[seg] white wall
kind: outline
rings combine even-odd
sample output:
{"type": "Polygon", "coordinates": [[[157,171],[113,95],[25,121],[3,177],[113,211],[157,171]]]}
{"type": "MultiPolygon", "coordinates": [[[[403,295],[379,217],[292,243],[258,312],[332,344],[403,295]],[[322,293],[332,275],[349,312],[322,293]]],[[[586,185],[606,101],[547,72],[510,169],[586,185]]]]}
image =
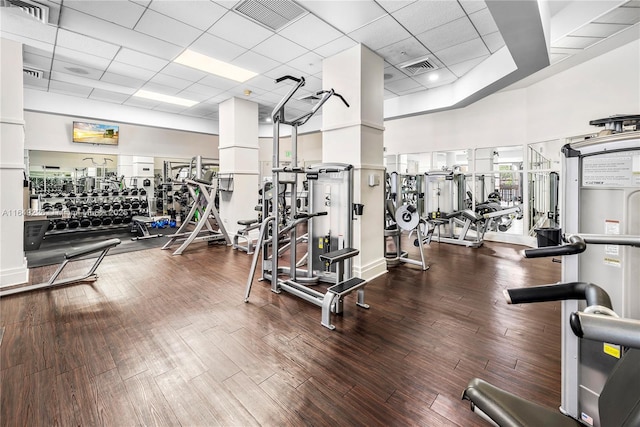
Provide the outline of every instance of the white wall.
{"type": "Polygon", "coordinates": [[[24,114],[25,126],[25,149],[36,150],[124,155],[188,158],[198,155],[210,158],[218,158],[218,136],[210,134],[167,129],[142,125],[122,124],[117,122],[35,112],[25,110],[24,114]],[[120,140],[117,147],[72,142],[72,125],[74,120],[112,124],[119,125],[120,140]]]}
{"type": "Polygon", "coordinates": [[[640,114],[640,41],[637,40],[523,89],[501,91],[462,109],[440,112],[385,122],[385,141],[386,153],[412,153],[441,150],[517,145],[598,132],[597,128],[589,125],[589,121],[617,114],[640,114]]]}

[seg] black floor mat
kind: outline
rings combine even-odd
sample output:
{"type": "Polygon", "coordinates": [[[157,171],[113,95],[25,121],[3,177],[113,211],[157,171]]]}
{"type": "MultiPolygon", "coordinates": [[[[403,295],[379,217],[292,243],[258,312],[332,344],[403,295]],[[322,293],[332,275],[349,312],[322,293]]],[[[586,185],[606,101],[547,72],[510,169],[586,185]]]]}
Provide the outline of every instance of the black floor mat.
{"type": "MultiPolygon", "coordinates": [[[[121,244],[109,250],[108,255],[123,253],[154,248],[159,248],[167,242],[167,237],[159,237],[141,240],[132,241],[131,239],[134,235],[130,233],[128,228],[117,230],[102,230],[46,236],[38,250],[25,252],[27,259],[28,268],[32,268],[61,263],[64,259],[64,253],[82,246],[99,241],[117,238],[121,239],[121,244]]],[[[151,234],[162,234],[165,236],[175,233],[176,229],[168,229],[149,229],[151,234]]],[[[97,252],[87,257],[97,257],[101,252],[97,252]]]]}

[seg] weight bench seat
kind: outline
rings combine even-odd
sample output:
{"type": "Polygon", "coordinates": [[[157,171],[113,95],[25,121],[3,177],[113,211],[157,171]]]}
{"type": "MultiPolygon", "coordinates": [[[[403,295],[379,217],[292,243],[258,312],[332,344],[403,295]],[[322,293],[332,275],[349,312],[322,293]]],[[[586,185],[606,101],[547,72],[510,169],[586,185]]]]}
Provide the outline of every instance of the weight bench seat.
{"type": "Polygon", "coordinates": [[[355,256],[359,254],[359,250],[352,248],[345,248],[329,252],[319,255],[320,259],[327,262],[331,264],[342,261],[355,256]]]}
{"type": "Polygon", "coordinates": [[[360,278],[355,278],[355,277],[339,283],[328,288],[327,291],[332,293],[340,297],[341,297],[353,291],[366,284],[366,281],[360,278]]]}
{"type": "Polygon", "coordinates": [[[122,242],[118,239],[114,238],[105,241],[92,244],[86,245],[65,253],[64,255],[65,259],[70,260],[76,258],[102,250],[117,246],[122,242]]]}
{"type": "Polygon", "coordinates": [[[237,223],[239,225],[249,226],[258,222],[258,219],[246,219],[244,220],[238,220],[237,223]]]}
{"type": "Polygon", "coordinates": [[[564,415],[557,411],[526,400],[493,385],[483,380],[476,378],[471,380],[463,394],[461,399],[470,401],[472,410],[479,410],[501,426],[506,427],[537,427],[541,426],[556,427],[578,427],[584,425],[574,419],[564,415]]]}

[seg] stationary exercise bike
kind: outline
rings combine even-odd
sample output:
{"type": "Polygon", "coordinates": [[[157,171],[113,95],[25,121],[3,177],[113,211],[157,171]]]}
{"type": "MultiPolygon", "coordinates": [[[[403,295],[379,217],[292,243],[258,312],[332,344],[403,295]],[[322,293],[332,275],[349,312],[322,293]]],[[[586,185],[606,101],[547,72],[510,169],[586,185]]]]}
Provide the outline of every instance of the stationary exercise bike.
{"type": "MultiPolygon", "coordinates": [[[[526,400],[477,378],[471,380],[461,398],[471,401],[471,409],[492,424],[502,427],[528,426],[563,427],[567,426],[632,427],[640,426],[640,320],[619,318],[613,310],[610,297],[605,290],[596,285],[582,282],[571,282],[527,288],[508,289],[504,292],[508,303],[528,303],[565,300],[586,300],[586,309],[571,313],[567,320],[573,333],[597,352],[606,353],[613,362],[601,390],[588,390],[597,395],[597,413],[592,415],[582,412],[579,420],[526,400]]],[[[569,255],[584,252],[587,243],[622,244],[638,246],[639,236],[605,236],[597,235],[583,236],[573,235],[568,237],[569,245],[526,250],[524,256],[531,257],[569,255]]],[[[588,354],[580,357],[580,363],[585,364],[588,354]]]]}

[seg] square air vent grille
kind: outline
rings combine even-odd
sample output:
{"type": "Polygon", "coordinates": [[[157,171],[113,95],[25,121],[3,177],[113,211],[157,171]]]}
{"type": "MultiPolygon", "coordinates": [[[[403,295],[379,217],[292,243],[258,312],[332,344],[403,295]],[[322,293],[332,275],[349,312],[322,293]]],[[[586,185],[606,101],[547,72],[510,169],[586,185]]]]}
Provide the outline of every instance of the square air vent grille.
{"type": "Polygon", "coordinates": [[[277,31],[303,15],[307,13],[305,10],[291,1],[285,0],[265,0],[261,1],[253,0],[245,0],[233,9],[241,15],[274,31],[277,31]]]}
{"type": "Polygon", "coordinates": [[[4,7],[15,7],[19,8],[30,16],[46,24],[48,23],[49,17],[49,7],[45,5],[29,0],[0,0],[0,5],[4,7]]]}
{"type": "Polygon", "coordinates": [[[399,65],[399,68],[403,70],[407,73],[413,76],[433,71],[439,68],[436,64],[430,61],[428,57],[425,57],[410,61],[399,65]]]}
{"type": "Polygon", "coordinates": [[[33,68],[23,67],[23,71],[24,75],[32,77],[32,78],[41,79],[44,77],[44,71],[37,69],[33,68]]]}

